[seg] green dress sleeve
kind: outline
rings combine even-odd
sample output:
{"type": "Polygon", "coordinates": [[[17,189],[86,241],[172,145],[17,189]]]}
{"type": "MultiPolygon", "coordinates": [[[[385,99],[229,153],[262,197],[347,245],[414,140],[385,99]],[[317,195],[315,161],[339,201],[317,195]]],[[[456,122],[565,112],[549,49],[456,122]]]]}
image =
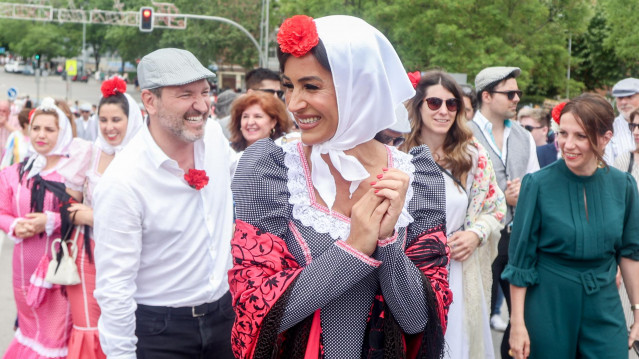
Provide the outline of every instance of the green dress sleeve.
{"type": "Polygon", "coordinates": [[[541,223],[541,215],[538,204],[540,187],[538,178],[532,174],[528,174],[523,179],[517,204],[509,246],[509,261],[501,277],[516,286],[523,287],[535,285],[539,282],[538,274],[536,266],[537,256],[537,252],[541,223]]]}
{"type": "Polygon", "coordinates": [[[626,190],[626,209],[625,214],[621,248],[619,252],[620,256],[629,258],[635,260],[639,260],[639,196],[637,184],[634,178],[630,174],[626,174],[627,185],[626,190]]]}

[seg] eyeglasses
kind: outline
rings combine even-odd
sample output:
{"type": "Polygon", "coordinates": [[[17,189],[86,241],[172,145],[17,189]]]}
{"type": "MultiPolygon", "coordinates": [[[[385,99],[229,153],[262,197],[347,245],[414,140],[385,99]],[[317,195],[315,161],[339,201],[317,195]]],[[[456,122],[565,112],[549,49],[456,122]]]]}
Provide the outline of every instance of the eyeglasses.
{"type": "Polygon", "coordinates": [[[516,94],[521,100],[523,93],[521,90],[499,91],[493,90],[491,93],[496,93],[505,94],[509,100],[513,100],[516,94]]]}
{"type": "Polygon", "coordinates": [[[282,97],[284,93],[282,90],[264,89],[256,89],[259,91],[269,93],[275,95],[279,98],[283,98],[282,97]]]}
{"type": "Polygon", "coordinates": [[[540,129],[544,127],[545,126],[538,126],[524,125],[523,127],[530,132],[531,132],[535,129],[540,129]]]}
{"type": "Polygon", "coordinates": [[[628,123],[629,128],[631,132],[633,132],[635,128],[639,127],[639,124],[635,123],[628,123]]]}
{"type": "Polygon", "coordinates": [[[382,143],[387,145],[391,145],[395,147],[401,146],[405,141],[405,138],[401,135],[396,137],[385,134],[383,130],[382,132],[376,134],[375,139],[382,143]]]}
{"type": "Polygon", "coordinates": [[[439,110],[444,102],[445,102],[447,110],[451,112],[457,112],[459,105],[459,100],[455,98],[448,99],[444,101],[443,99],[435,97],[423,99],[427,104],[428,108],[434,111],[439,110]]]}

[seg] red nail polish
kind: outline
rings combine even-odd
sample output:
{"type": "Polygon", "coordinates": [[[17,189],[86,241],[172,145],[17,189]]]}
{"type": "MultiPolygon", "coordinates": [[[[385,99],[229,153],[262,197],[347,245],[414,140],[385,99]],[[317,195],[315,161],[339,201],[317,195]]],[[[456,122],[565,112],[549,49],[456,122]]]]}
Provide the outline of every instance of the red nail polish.
{"type": "Polygon", "coordinates": [[[377,185],[376,184],[377,182],[371,182],[371,186],[377,185]]]}
{"type": "Polygon", "coordinates": [[[384,174],[381,174],[377,175],[378,180],[379,179],[382,179],[383,175],[384,174]]]}
{"type": "Polygon", "coordinates": [[[382,171],[386,172],[387,170],[388,172],[388,168],[382,168],[382,171]]]}
{"type": "Polygon", "coordinates": [[[381,190],[375,190],[374,193],[377,193],[381,190]]]}

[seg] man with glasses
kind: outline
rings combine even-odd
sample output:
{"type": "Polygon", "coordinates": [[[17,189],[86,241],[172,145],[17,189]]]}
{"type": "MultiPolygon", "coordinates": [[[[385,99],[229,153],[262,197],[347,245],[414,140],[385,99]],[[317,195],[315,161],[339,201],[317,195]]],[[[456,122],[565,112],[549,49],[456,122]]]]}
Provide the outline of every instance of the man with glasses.
{"type": "MultiPolygon", "coordinates": [[[[498,254],[492,266],[493,276],[493,283],[491,305],[491,324],[496,327],[495,323],[501,317],[495,315],[497,291],[497,285],[501,286],[510,313],[510,292],[509,283],[500,277],[508,261],[508,249],[512,220],[517,202],[522,178],[525,174],[533,172],[539,169],[535,143],[531,133],[511,119],[516,116],[517,105],[523,93],[519,90],[516,78],[520,75],[521,71],[518,67],[488,67],[479,72],[475,79],[475,86],[479,108],[469,126],[477,139],[487,150],[491,158],[500,189],[504,192],[507,204],[506,221],[507,225],[501,233],[501,238],[498,245],[498,254]]],[[[508,358],[508,346],[509,329],[506,329],[501,346],[501,352],[502,358],[508,358]]]]}
{"type": "Polygon", "coordinates": [[[630,114],[639,108],[639,79],[635,78],[627,78],[620,81],[612,87],[612,94],[616,99],[616,103],[619,114],[615,119],[613,123],[613,137],[605,148],[605,152],[603,158],[608,165],[613,165],[615,160],[618,156],[627,152],[631,152],[635,150],[635,145],[633,137],[629,129],[628,124],[630,121],[630,114]]]}
{"type": "Polygon", "coordinates": [[[551,163],[555,162],[558,158],[558,151],[554,141],[554,134],[550,133],[550,115],[540,108],[536,108],[524,107],[518,112],[517,117],[519,124],[531,133],[537,147],[536,148],[537,156],[540,168],[544,167],[551,163]]]}
{"type": "Polygon", "coordinates": [[[246,73],[245,77],[247,92],[249,94],[254,91],[260,91],[273,94],[275,96],[281,99],[283,95],[283,92],[281,88],[281,82],[279,74],[272,70],[264,68],[256,68],[246,73]]]}

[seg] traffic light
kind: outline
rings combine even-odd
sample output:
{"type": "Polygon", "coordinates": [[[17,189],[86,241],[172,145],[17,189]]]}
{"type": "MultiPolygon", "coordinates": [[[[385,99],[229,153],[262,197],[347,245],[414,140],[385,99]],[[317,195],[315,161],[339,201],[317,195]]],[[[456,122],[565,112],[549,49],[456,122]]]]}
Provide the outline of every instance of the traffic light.
{"type": "Polygon", "coordinates": [[[41,58],[40,54],[36,54],[35,57],[36,62],[37,66],[35,67],[40,68],[40,58],[41,58]]]}
{"type": "Polygon", "coordinates": [[[141,7],[140,10],[140,22],[139,27],[140,31],[145,32],[151,32],[153,29],[153,8],[149,7],[141,7]]]}

